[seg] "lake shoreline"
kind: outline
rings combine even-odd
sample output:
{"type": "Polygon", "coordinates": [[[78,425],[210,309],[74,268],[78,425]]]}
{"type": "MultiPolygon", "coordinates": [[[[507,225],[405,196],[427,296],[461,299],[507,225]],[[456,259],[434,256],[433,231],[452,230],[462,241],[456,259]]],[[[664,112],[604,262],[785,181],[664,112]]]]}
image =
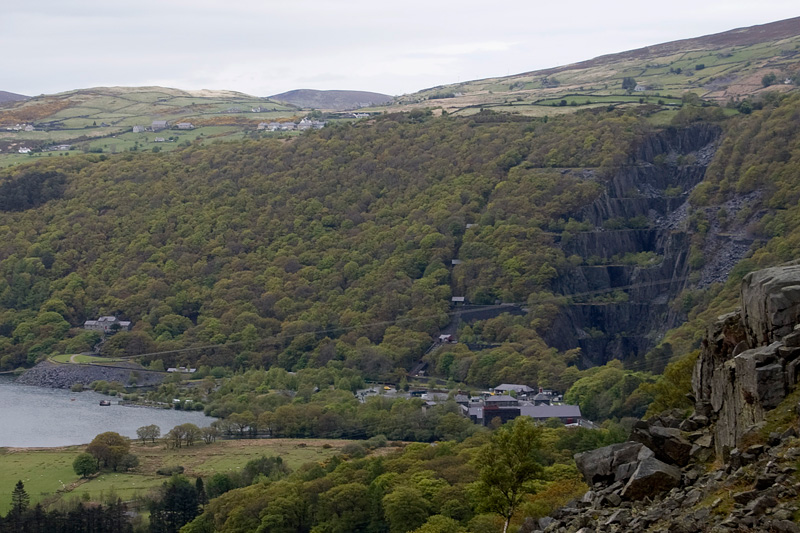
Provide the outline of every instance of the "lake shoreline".
{"type": "Polygon", "coordinates": [[[1,376],[0,381],[0,405],[9,406],[0,411],[0,448],[50,448],[81,445],[88,443],[98,434],[108,431],[113,431],[135,440],[138,427],[155,424],[160,427],[162,435],[182,423],[193,423],[201,428],[210,425],[216,418],[207,416],[201,411],[189,411],[138,405],[134,410],[116,400],[110,406],[101,406],[100,401],[113,398],[93,391],[73,392],[67,389],[42,387],[20,383],[9,376],[1,376]]]}

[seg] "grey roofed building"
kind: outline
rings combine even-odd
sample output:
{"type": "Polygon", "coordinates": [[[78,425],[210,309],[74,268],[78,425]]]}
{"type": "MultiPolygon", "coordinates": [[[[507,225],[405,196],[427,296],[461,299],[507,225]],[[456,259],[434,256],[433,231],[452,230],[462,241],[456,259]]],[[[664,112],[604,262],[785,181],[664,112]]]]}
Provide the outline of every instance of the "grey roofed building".
{"type": "Polygon", "coordinates": [[[510,384],[504,383],[493,388],[495,392],[507,393],[513,391],[518,394],[530,394],[536,390],[526,385],[514,384],[510,384]]]}
{"type": "Polygon", "coordinates": [[[557,418],[567,424],[578,423],[582,417],[579,406],[575,405],[528,405],[520,406],[520,415],[530,417],[538,421],[543,421],[552,418],[557,418]]]}
{"type": "Polygon", "coordinates": [[[84,329],[95,331],[101,331],[105,333],[117,330],[122,331],[129,331],[131,328],[131,321],[122,321],[113,316],[102,316],[95,320],[86,320],[84,324],[84,329]],[[115,325],[119,327],[112,327],[115,325]]]}
{"type": "Polygon", "coordinates": [[[167,128],[168,124],[168,121],[160,120],[155,120],[157,121],[152,121],[151,127],[154,132],[162,130],[167,128]]]}
{"type": "Polygon", "coordinates": [[[520,402],[512,396],[508,395],[498,395],[496,396],[491,396],[487,397],[484,401],[487,407],[491,406],[496,407],[518,406],[520,402]]]}
{"type": "Polygon", "coordinates": [[[538,392],[532,399],[535,405],[546,404],[550,404],[552,400],[553,396],[550,394],[542,392],[538,392]]]}

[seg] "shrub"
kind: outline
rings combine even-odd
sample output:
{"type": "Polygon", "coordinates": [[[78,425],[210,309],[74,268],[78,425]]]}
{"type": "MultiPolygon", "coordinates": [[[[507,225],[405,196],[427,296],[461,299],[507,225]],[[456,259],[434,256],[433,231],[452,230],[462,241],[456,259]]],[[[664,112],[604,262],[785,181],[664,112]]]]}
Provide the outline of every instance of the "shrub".
{"type": "Polygon", "coordinates": [[[349,456],[353,458],[361,458],[366,456],[367,451],[364,445],[360,443],[347,443],[342,449],[342,453],[349,456]]]}
{"type": "Polygon", "coordinates": [[[175,474],[182,474],[185,470],[183,466],[177,465],[175,466],[165,466],[157,470],[156,473],[160,475],[167,476],[171,476],[175,474]]]}

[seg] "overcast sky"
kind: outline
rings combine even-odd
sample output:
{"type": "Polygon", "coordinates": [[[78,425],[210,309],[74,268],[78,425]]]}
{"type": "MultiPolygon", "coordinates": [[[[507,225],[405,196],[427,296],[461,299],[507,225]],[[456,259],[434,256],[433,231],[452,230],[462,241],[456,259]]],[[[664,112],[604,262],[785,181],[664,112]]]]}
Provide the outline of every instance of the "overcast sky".
{"type": "Polygon", "coordinates": [[[545,2],[541,0],[508,0],[501,2],[465,0],[406,0],[401,2],[341,0],[37,0],[1,2],[0,12],[0,90],[32,95],[99,86],[134,86],[155,85],[188,89],[230,89],[262,97],[298,88],[366,90],[398,95],[442,84],[546,68],[649,45],[799,16],[798,0],[703,0],[678,0],[645,4],[641,0],[545,2]]]}

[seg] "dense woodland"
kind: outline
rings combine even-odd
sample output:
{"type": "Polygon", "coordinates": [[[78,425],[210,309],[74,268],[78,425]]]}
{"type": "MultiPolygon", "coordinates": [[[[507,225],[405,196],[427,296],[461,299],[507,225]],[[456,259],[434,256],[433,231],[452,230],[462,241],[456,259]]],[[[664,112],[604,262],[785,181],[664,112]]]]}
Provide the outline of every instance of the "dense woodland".
{"type": "MultiPolygon", "coordinates": [[[[525,316],[504,315],[464,327],[462,339],[488,345],[476,351],[461,343],[427,357],[433,374],[473,388],[518,381],[564,391],[595,419],[641,415],[658,390],[652,375],[623,369],[613,361],[608,367],[578,370],[578,352],[559,353],[540,339],[566,300],[552,293],[550,283],[563,269],[592,258],[566,257],[557,241],[563,234],[588,229],[571,217],[604,191],[604,179],[625,163],[639,142],[652,131],[646,109],[629,110],[603,109],[542,121],[483,112],[471,118],[434,117],[421,111],[311,131],[289,142],[274,139],[188,148],[169,154],[61,157],[8,171],[0,179],[0,190],[8,200],[0,207],[0,368],[26,367],[51,354],[91,350],[100,336],[79,329],[84,320],[109,313],[134,322],[134,331],[118,333],[101,346],[105,356],[146,354],[142,362],[240,371],[276,367],[292,371],[325,367],[350,379],[399,380],[421,357],[441,327],[450,322],[450,296],[465,295],[471,303],[517,302],[531,309],[525,316]],[[587,174],[564,169],[592,169],[587,174]]],[[[749,269],[791,259],[797,193],[795,179],[797,97],[766,97],[752,114],[726,119],[716,110],[687,102],[675,123],[716,120],[728,131],[704,182],[692,192],[693,247],[699,250],[709,228],[730,223],[721,204],[736,193],[754,197],[747,209],[770,210],[750,232],[772,240],[733,271],[731,286],[749,269]]],[[[703,291],[687,291],[677,305],[693,319],[652,357],[690,353],[698,338],[704,310],[727,306],[731,290],[713,286],[703,291]]],[[[625,293],[601,296],[611,302],[625,293]]]]}
{"type": "MultiPolygon", "coordinates": [[[[278,365],[290,371],[341,360],[368,378],[385,378],[417,361],[435,333],[448,322],[449,300],[456,290],[475,303],[526,302],[531,294],[548,290],[548,282],[566,260],[550,232],[563,227],[572,211],[599,195],[603,184],[562,175],[555,167],[590,166],[604,168],[619,164],[648,127],[642,116],[615,111],[547,121],[520,121],[489,114],[470,119],[434,118],[423,112],[383,117],[371,123],[330,128],[287,142],[272,140],[186,149],[174,154],[129,154],[116,157],[62,158],[15,170],[1,184],[11,197],[24,199],[1,213],[0,344],[3,348],[2,369],[29,365],[49,354],[90,349],[98,336],[75,329],[86,319],[109,313],[134,321],[134,332],[120,334],[103,347],[108,356],[145,353],[197,346],[218,346],[162,356],[167,364],[184,363],[242,369],[278,365]],[[449,260],[459,252],[464,262],[452,273],[449,260]]],[[[502,368],[527,360],[543,360],[543,382],[558,377],[570,361],[539,342],[533,325],[482,329],[486,342],[525,342],[502,357],[510,360],[492,370],[462,364],[452,377],[485,385],[504,378],[502,368]]],[[[522,377],[539,382],[536,367],[522,377]]]]}

